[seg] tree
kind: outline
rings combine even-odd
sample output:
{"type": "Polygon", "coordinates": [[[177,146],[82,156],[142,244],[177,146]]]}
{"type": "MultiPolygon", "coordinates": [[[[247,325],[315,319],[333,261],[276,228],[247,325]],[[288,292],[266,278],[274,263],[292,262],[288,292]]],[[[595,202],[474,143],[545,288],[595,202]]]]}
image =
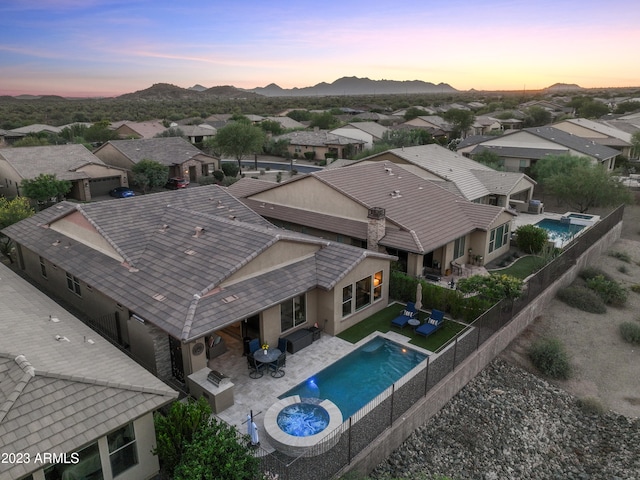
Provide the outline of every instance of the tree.
{"type": "MultiPolygon", "coordinates": [[[[35,213],[26,197],[19,197],[9,200],[4,197],[0,197],[0,231],[9,226],[31,216],[35,213]]],[[[9,259],[10,263],[14,263],[11,254],[13,246],[13,242],[0,232],[0,252],[9,259]]]]}
{"type": "Polygon", "coordinates": [[[459,137],[464,138],[468,130],[474,122],[474,116],[472,112],[468,110],[456,109],[450,109],[443,114],[443,119],[451,123],[454,128],[452,135],[455,139],[459,137]]]}
{"type": "Polygon", "coordinates": [[[638,131],[632,134],[631,142],[633,146],[632,154],[632,158],[636,158],[640,157],[640,131],[638,131]]]}
{"type": "Polygon", "coordinates": [[[463,278],[459,280],[457,288],[462,294],[477,294],[490,301],[496,303],[503,299],[515,299],[522,295],[523,281],[513,276],[502,274],[491,274],[489,275],[475,275],[467,278],[463,278]]]}
{"type": "Polygon", "coordinates": [[[473,160],[496,170],[502,171],[505,170],[504,164],[504,160],[495,152],[489,149],[484,149],[479,153],[473,156],[473,160]]]}
{"type": "Polygon", "coordinates": [[[531,224],[519,226],[516,230],[517,245],[523,252],[536,254],[542,251],[548,241],[548,235],[546,230],[531,224]]]}
{"type": "Polygon", "coordinates": [[[410,107],[408,108],[407,108],[403,117],[404,117],[405,121],[408,121],[417,118],[417,117],[427,115],[428,113],[427,111],[421,108],[417,107],[410,107]]]}
{"type": "Polygon", "coordinates": [[[61,197],[65,195],[71,190],[72,186],[71,182],[66,180],[58,180],[54,174],[41,174],[33,179],[26,179],[22,181],[20,187],[24,196],[36,201],[40,204],[48,201],[53,198],[57,200],[61,197]]]}
{"type": "Polygon", "coordinates": [[[576,157],[569,155],[562,155],[539,160],[534,169],[541,184],[560,201],[565,203],[571,208],[581,213],[586,213],[590,207],[610,207],[617,206],[623,203],[632,203],[633,199],[631,194],[621,181],[610,173],[603,165],[592,164],[587,157],[576,157]],[[557,163],[553,164],[554,158],[557,163]]]}
{"type": "Polygon", "coordinates": [[[132,169],[134,183],[141,188],[144,194],[151,189],[162,186],[167,182],[169,171],[168,167],[156,161],[148,159],[144,159],[134,165],[132,169]]]}
{"type": "Polygon", "coordinates": [[[236,480],[257,478],[259,461],[249,452],[249,438],[241,437],[247,442],[239,443],[236,428],[211,419],[211,408],[202,396],[198,401],[174,402],[166,416],[156,413],[154,419],[156,434],[156,446],[153,453],[158,455],[164,477],[175,479],[231,479],[236,480]]]}
{"type": "Polygon", "coordinates": [[[237,121],[227,125],[219,130],[213,140],[216,150],[222,155],[230,156],[236,159],[238,163],[238,167],[241,168],[241,162],[244,156],[261,152],[266,138],[264,131],[260,128],[244,122],[237,121]]]}
{"type": "Polygon", "coordinates": [[[156,138],[179,137],[185,137],[184,131],[181,128],[177,127],[170,127],[163,131],[158,133],[153,137],[156,138]]]}
{"type": "Polygon", "coordinates": [[[526,110],[526,116],[523,123],[525,128],[531,127],[542,126],[549,124],[552,120],[552,116],[550,112],[542,107],[537,106],[533,106],[526,110]]]}
{"type": "Polygon", "coordinates": [[[339,123],[339,121],[332,113],[328,112],[324,112],[320,113],[313,113],[311,117],[310,124],[311,129],[316,127],[323,130],[328,130],[337,127],[339,123]]]}

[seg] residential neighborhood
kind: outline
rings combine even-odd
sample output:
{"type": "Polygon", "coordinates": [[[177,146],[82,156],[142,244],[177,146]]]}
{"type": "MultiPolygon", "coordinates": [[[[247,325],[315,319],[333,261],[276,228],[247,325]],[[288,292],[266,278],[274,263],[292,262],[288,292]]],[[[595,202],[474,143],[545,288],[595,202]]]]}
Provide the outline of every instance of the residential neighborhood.
{"type": "MultiPolygon", "coordinates": [[[[392,109],[360,104],[316,110],[302,108],[241,114],[214,113],[180,119],[157,118],[59,125],[34,124],[0,131],[0,213],[3,262],[0,266],[1,324],[5,333],[0,340],[0,436],[13,452],[73,454],[73,460],[0,465],[0,476],[18,480],[97,479],[156,479],[163,475],[163,460],[156,453],[156,419],[177,402],[202,399],[211,409],[211,418],[236,427],[241,442],[261,463],[261,473],[295,479],[296,468],[308,469],[314,457],[329,459],[354,426],[333,417],[336,407],[329,407],[329,425],[340,424],[339,433],[320,433],[315,444],[281,435],[272,409],[286,400],[294,388],[305,388],[314,405],[321,403],[312,381],[327,367],[358,350],[374,365],[381,339],[399,346],[400,353],[412,352],[415,363],[408,368],[427,372],[425,379],[400,377],[377,392],[381,397],[350,419],[358,429],[389,397],[393,408],[405,408],[393,421],[409,432],[404,412],[423,401],[412,394],[433,395],[437,384],[501,330],[478,322],[477,308],[491,309],[478,292],[463,290],[469,279],[491,278],[522,256],[517,233],[520,226],[577,227],[562,242],[545,236],[544,248],[559,255],[566,246],[598,231],[593,243],[608,241],[619,220],[585,210],[546,211],[540,192],[552,192],[535,164],[574,158],[628,193],[640,165],[640,120],[637,113],[614,114],[615,105],[638,101],[630,97],[612,102],[603,118],[579,118],[570,98],[555,96],[500,109],[486,100],[438,102],[392,109]],[[223,143],[218,135],[229,125],[240,125],[247,136],[237,142],[223,143]],[[45,187],[54,179],[68,182],[65,193],[52,195],[45,187]],[[42,198],[27,195],[35,183],[46,192],[42,198]],[[80,140],[69,132],[88,132],[100,137],[80,140]],[[242,148],[256,138],[263,142],[261,148],[242,148]],[[541,111],[545,124],[530,125],[541,111]],[[295,466],[279,459],[300,456],[295,466]],[[375,329],[382,317],[385,329],[375,329]]],[[[524,278],[514,282],[528,295],[535,290],[524,278]]],[[[526,297],[534,312],[547,301],[526,297]]],[[[616,217],[619,205],[606,204],[616,217]]],[[[495,322],[511,321],[506,313],[495,322]]]]}

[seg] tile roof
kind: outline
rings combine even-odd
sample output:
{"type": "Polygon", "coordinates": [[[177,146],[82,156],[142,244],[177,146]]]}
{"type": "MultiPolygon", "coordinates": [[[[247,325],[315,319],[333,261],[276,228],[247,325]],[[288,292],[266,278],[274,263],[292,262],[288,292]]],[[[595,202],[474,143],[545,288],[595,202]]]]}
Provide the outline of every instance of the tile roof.
{"type": "Polygon", "coordinates": [[[540,159],[548,155],[561,155],[569,153],[569,149],[560,147],[556,149],[530,147],[508,146],[485,144],[480,144],[473,148],[469,153],[472,155],[478,154],[485,150],[489,150],[497,154],[502,157],[506,157],[530,159],[540,159]]]}
{"type": "Polygon", "coordinates": [[[296,131],[273,137],[276,140],[289,140],[291,145],[316,146],[338,145],[359,144],[363,144],[362,140],[355,139],[331,133],[327,131],[296,131]]]}
{"type": "Polygon", "coordinates": [[[167,166],[180,165],[198,155],[206,155],[183,137],[166,137],[164,138],[136,139],[124,140],[112,140],[97,149],[94,153],[97,153],[107,145],[111,145],[135,164],[144,159],[154,160],[167,166]]]}
{"type": "Polygon", "coordinates": [[[83,145],[79,144],[70,144],[68,145],[57,145],[0,149],[0,158],[4,159],[23,179],[32,179],[43,173],[50,174],[55,174],[59,180],[74,180],[87,178],[90,176],[84,172],[75,170],[90,164],[105,166],[107,165],[83,145]]]}
{"type": "Polygon", "coordinates": [[[15,133],[21,134],[38,133],[44,132],[55,133],[59,133],[62,131],[62,127],[58,127],[45,124],[34,124],[10,130],[10,132],[15,133]]]}
{"type": "MultiPolygon", "coordinates": [[[[0,296],[2,303],[0,318],[3,333],[0,337],[0,436],[5,451],[37,453],[50,452],[72,452],[123,425],[176,399],[178,394],[48,297],[0,263],[0,296]]],[[[0,478],[19,478],[42,466],[38,464],[12,464],[0,463],[0,478]]]]}
{"type": "Polygon", "coordinates": [[[111,128],[117,130],[122,127],[125,126],[139,134],[142,138],[146,138],[148,139],[152,138],[157,134],[167,130],[167,127],[164,126],[162,122],[158,121],[134,122],[130,121],[123,121],[119,122],[115,122],[111,124],[111,128]]]}
{"type": "MultiPolygon", "coordinates": [[[[363,250],[276,228],[231,195],[223,187],[203,186],[195,188],[134,197],[124,202],[118,200],[79,205],[63,202],[5,229],[3,233],[52,262],[175,337],[188,341],[255,313],[252,309],[257,306],[262,310],[281,301],[282,295],[293,297],[300,288],[330,288],[332,282],[317,275],[318,270],[334,272],[333,282],[337,279],[336,267],[341,273],[362,259],[363,250]],[[312,266],[304,259],[293,259],[287,266],[275,266],[272,271],[245,279],[230,287],[222,285],[229,277],[280,241],[311,244],[316,251],[312,266]],[[77,239],[60,233],[56,220],[73,213],[76,225],[84,219],[108,244],[101,252],[77,239]],[[271,274],[283,292],[263,288],[271,274]],[[352,259],[352,263],[334,264],[341,255],[352,259]],[[237,291],[238,301],[225,302],[231,291],[237,291]],[[300,280],[312,272],[313,285],[300,280]],[[196,226],[201,228],[201,234],[196,237],[196,226]]],[[[368,252],[368,256],[388,257],[368,252]]]]}
{"type": "MultiPolygon", "coordinates": [[[[574,124],[602,135],[620,140],[626,143],[626,145],[630,145],[632,141],[632,135],[629,133],[602,122],[581,118],[573,118],[565,120],[568,123],[574,124]]],[[[597,138],[592,138],[597,141],[597,138]]]]}
{"type": "MultiPolygon", "coordinates": [[[[381,162],[362,163],[338,169],[324,170],[300,177],[287,184],[274,186],[273,188],[285,188],[294,181],[303,182],[319,181],[329,186],[339,194],[369,209],[376,207],[384,208],[386,216],[386,233],[379,243],[384,246],[417,253],[429,252],[477,229],[487,229],[490,224],[504,209],[492,206],[474,204],[432,182],[410,172],[398,165],[381,162]]],[[[322,215],[320,211],[312,212],[307,209],[289,207],[285,205],[267,205],[265,216],[318,228],[320,224],[329,231],[352,235],[355,231],[366,232],[367,219],[357,220],[347,220],[334,216],[322,215]]],[[[248,199],[248,203],[258,212],[255,202],[260,201],[258,197],[248,199]]],[[[360,234],[357,238],[366,238],[360,234]]]]}
{"type": "Polygon", "coordinates": [[[566,147],[592,157],[596,158],[601,162],[614,157],[620,152],[612,148],[600,145],[592,141],[563,131],[553,127],[533,127],[522,130],[523,131],[566,147]]]}

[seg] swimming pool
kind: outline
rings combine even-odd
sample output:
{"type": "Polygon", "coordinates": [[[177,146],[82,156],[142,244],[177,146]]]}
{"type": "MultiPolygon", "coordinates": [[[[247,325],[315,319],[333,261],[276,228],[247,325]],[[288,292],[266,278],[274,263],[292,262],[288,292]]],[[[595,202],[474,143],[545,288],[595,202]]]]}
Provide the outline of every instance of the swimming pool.
{"type": "Polygon", "coordinates": [[[572,223],[554,219],[547,219],[542,220],[535,224],[535,226],[547,230],[549,240],[553,242],[557,247],[561,247],[579,233],[583,229],[585,228],[585,225],[572,223]]]}
{"type": "Polygon", "coordinates": [[[347,419],[426,359],[428,355],[406,347],[386,338],[377,336],[352,352],[280,396],[279,399],[297,395],[302,398],[313,398],[321,400],[329,400],[335,404],[342,413],[343,418],[347,419]]]}

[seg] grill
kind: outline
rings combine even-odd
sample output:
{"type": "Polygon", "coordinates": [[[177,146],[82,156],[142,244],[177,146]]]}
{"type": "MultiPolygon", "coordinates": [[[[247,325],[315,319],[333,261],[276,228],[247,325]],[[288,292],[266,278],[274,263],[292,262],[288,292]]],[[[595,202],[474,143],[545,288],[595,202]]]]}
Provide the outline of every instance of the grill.
{"type": "Polygon", "coordinates": [[[224,384],[229,383],[229,377],[218,371],[214,370],[212,370],[207,376],[207,380],[212,383],[217,387],[224,384]]]}

